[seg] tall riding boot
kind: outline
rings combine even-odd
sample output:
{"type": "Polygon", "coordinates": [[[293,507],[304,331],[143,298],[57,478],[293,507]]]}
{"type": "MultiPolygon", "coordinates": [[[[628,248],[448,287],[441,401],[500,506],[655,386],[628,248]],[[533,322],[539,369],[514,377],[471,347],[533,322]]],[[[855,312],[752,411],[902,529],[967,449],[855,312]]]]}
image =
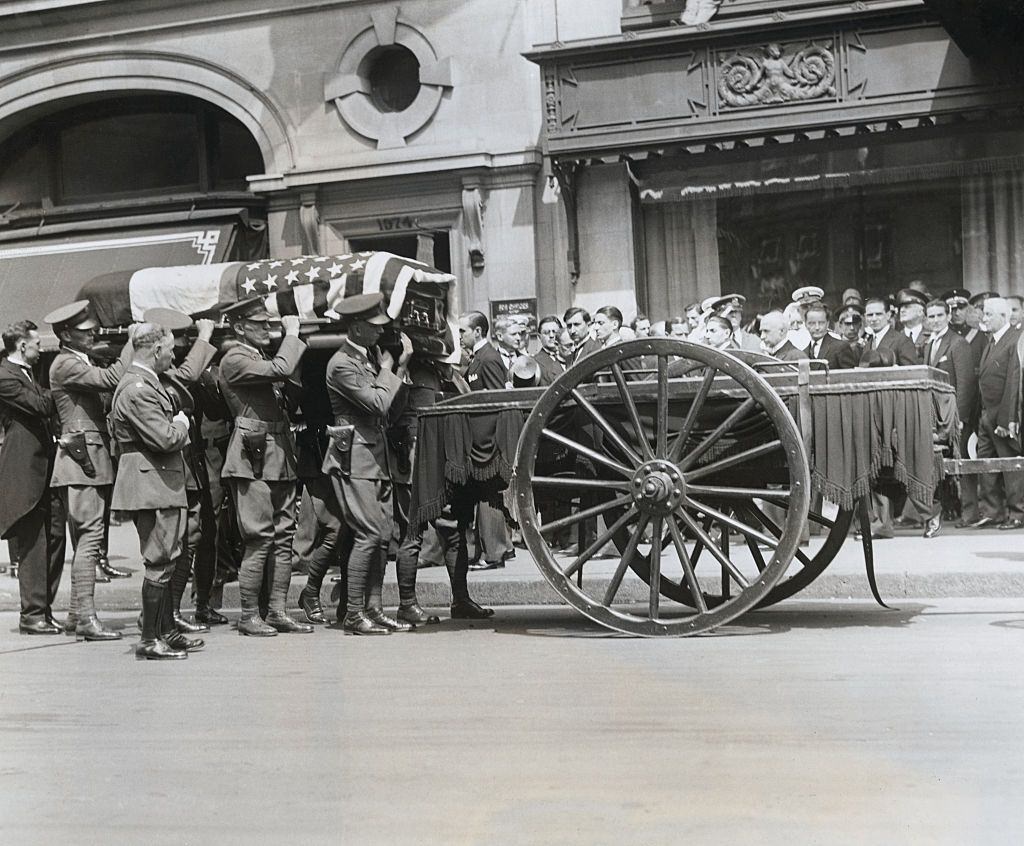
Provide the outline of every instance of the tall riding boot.
{"type": "Polygon", "coordinates": [[[293,619],[287,612],[287,599],[292,573],[290,555],[274,555],[273,564],[272,586],[266,622],[277,631],[283,633],[313,633],[313,626],[293,619]]]}
{"type": "Polygon", "coordinates": [[[262,569],[250,568],[243,563],[238,576],[241,610],[237,628],[240,635],[260,637],[267,637],[276,636],[277,632],[274,628],[265,623],[259,611],[259,598],[263,577],[262,569]]]}
{"type": "Polygon", "coordinates": [[[164,585],[164,596],[161,604],[159,622],[160,637],[171,647],[189,652],[198,651],[204,648],[205,642],[201,639],[192,639],[179,632],[175,624],[173,607],[174,601],[170,585],[169,583],[164,585]]]}
{"type": "Polygon", "coordinates": [[[379,635],[392,633],[390,629],[371,620],[366,613],[366,605],[369,589],[369,583],[376,565],[376,559],[381,553],[380,547],[376,545],[368,550],[364,544],[361,548],[354,548],[348,560],[347,594],[347,612],[342,622],[343,631],[347,634],[366,635],[379,635]]]}
{"type": "Polygon", "coordinates": [[[398,552],[396,567],[400,604],[396,616],[398,620],[414,625],[436,624],[440,622],[440,618],[429,614],[419,605],[416,589],[416,581],[419,551],[422,544],[422,531],[416,533],[410,526],[398,552]]]}
{"type": "MultiPolygon", "coordinates": [[[[195,592],[195,620],[207,626],[228,624],[228,619],[214,610],[211,604],[211,597],[216,566],[216,539],[204,537],[197,549],[192,563],[193,569],[195,592]]],[[[215,524],[209,520],[210,529],[215,529],[215,524]]]]}
{"type": "Polygon", "coordinates": [[[169,584],[170,599],[172,616],[176,630],[184,634],[195,634],[209,631],[209,627],[200,623],[194,624],[189,622],[181,615],[180,606],[192,567],[192,557],[184,550],[177,559],[169,584]]]}
{"type": "Polygon", "coordinates": [[[467,539],[468,526],[460,523],[453,537],[455,548],[453,556],[451,548],[446,551],[446,566],[448,570],[452,594],[451,615],[453,619],[484,619],[494,615],[494,610],[478,604],[470,597],[467,578],[469,561],[467,539]]]}
{"type": "Polygon", "coordinates": [[[65,633],[70,635],[75,633],[78,617],[78,589],[77,587],[78,577],[72,564],[71,573],[71,581],[69,599],[69,611],[64,626],[65,633]]]}
{"type": "Polygon", "coordinates": [[[383,584],[386,566],[387,548],[381,548],[369,573],[368,596],[365,614],[371,621],[394,632],[407,632],[415,628],[413,624],[392,618],[384,613],[382,602],[383,584]]]}
{"type": "Polygon", "coordinates": [[[186,651],[173,648],[158,637],[160,618],[166,593],[165,586],[145,578],[142,587],[142,638],[136,650],[136,656],[141,659],[183,659],[187,657],[186,651]]]}

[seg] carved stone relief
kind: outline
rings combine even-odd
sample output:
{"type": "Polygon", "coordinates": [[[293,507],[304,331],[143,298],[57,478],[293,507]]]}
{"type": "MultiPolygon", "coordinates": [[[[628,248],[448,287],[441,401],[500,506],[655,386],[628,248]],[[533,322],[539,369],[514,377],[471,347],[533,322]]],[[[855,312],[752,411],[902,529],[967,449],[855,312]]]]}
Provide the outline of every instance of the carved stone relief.
{"type": "Polygon", "coordinates": [[[718,92],[722,106],[741,107],[803,101],[836,96],[836,67],[835,56],[830,48],[812,42],[788,57],[785,48],[777,43],[770,43],[758,53],[738,52],[721,56],[718,71],[718,92]]]}

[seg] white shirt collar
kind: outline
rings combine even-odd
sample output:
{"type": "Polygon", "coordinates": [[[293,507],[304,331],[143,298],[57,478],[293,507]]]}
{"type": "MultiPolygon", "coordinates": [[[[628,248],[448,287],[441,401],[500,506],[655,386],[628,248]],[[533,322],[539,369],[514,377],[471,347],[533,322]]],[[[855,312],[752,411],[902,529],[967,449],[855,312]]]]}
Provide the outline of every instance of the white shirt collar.
{"type": "Polygon", "coordinates": [[[993,343],[997,343],[1010,328],[1010,324],[1008,323],[1000,330],[992,334],[993,343]]]}
{"type": "Polygon", "coordinates": [[[949,330],[948,326],[942,332],[932,335],[930,340],[933,342],[937,341],[943,337],[949,330]]]}
{"type": "Polygon", "coordinates": [[[873,334],[876,342],[880,341],[890,329],[890,326],[887,324],[883,329],[873,334]]]}

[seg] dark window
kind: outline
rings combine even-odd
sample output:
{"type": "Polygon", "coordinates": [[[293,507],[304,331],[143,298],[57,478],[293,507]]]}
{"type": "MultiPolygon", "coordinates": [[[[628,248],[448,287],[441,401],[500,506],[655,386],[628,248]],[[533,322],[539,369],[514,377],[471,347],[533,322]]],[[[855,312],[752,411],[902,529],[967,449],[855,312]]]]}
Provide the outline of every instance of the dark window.
{"type": "Polygon", "coordinates": [[[360,74],[367,83],[372,101],[380,112],[402,112],[412,104],[420,90],[419,63],[414,54],[406,47],[399,45],[390,45],[376,48],[367,55],[361,64],[360,74]]]}

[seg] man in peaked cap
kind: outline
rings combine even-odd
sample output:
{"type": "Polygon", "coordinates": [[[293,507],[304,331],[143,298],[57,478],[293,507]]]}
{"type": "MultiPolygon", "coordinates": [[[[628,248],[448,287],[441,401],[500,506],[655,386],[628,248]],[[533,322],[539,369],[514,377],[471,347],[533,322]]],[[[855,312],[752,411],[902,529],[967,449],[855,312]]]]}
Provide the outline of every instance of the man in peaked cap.
{"type": "Polygon", "coordinates": [[[818,286],[811,285],[804,286],[795,290],[792,295],[792,301],[800,306],[804,306],[819,302],[824,298],[824,290],[818,286]]]}
{"type": "Polygon", "coordinates": [[[380,310],[380,295],[375,304],[361,303],[362,310],[351,314],[346,341],[334,354],[327,365],[327,384],[335,425],[330,429],[331,441],[323,469],[330,475],[345,520],[354,539],[348,563],[346,610],[341,626],[348,635],[385,635],[414,628],[409,622],[393,619],[383,613],[381,594],[388,547],[396,524],[394,481],[397,476],[397,455],[387,437],[388,417],[394,417],[405,402],[409,386],[407,371],[413,348],[407,336],[401,335],[402,347],[397,359],[390,351],[377,346],[389,317],[380,310]]]}
{"type": "Polygon", "coordinates": [[[273,636],[279,633],[312,633],[313,627],[295,620],[288,615],[286,605],[292,570],[292,539],[295,531],[296,477],[295,447],[280,385],[292,378],[307,347],[299,338],[299,317],[290,314],[280,318],[284,337],[275,356],[269,360],[263,352],[270,346],[269,314],[260,298],[252,298],[228,307],[224,312],[238,342],[224,352],[220,365],[220,388],[236,424],[227,448],[222,476],[229,484],[244,548],[239,574],[239,588],[242,612],[237,631],[248,636],[273,636]],[[271,582],[268,613],[265,621],[260,614],[260,593],[266,579],[271,582]]]}
{"type": "Polygon", "coordinates": [[[929,297],[915,288],[908,287],[902,289],[897,293],[896,302],[900,324],[903,334],[913,342],[918,356],[918,361],[923,360],[923,351],[929,342],[930,334],[924,326],[925,310],[929,297]]]}
{"type": "Polygon", "coordinates": [[[746,299],[743,295],[733,293],[723,296],[713,302],[711,308],[712,312],[726,318],[732,326],[733,330],[732,340],[735,345],[741,349],[759,352],[761,348],[761,343],[759,338],[745,331],[742,326],[744,316],[743,311],[746,299]]]}
{"type": "MultiPolygon", "coordinates": [[[[120,633],[104,627],[97,617],[94,596],[96,579],[110,580],[99,567],[112,488],[115,478],[105,411],[105,398],[115,389],[132,357],[132,344],[126,344],[118,361],[108,367],[97,367],[89,358],[98,324],[91,314],[88,301],[78,301],[53,311],[44,318],[52,327],[60,342],[60,350],[50,366],[49,379],[60,422],[61,432],[50,486],[60,490],[74,551],[71,574],[71,603],[65,629],[91,641],[120,639],[120,633]]],[[[130,576],[129,572],[112,570],[110,576],[130,576]]]]}

